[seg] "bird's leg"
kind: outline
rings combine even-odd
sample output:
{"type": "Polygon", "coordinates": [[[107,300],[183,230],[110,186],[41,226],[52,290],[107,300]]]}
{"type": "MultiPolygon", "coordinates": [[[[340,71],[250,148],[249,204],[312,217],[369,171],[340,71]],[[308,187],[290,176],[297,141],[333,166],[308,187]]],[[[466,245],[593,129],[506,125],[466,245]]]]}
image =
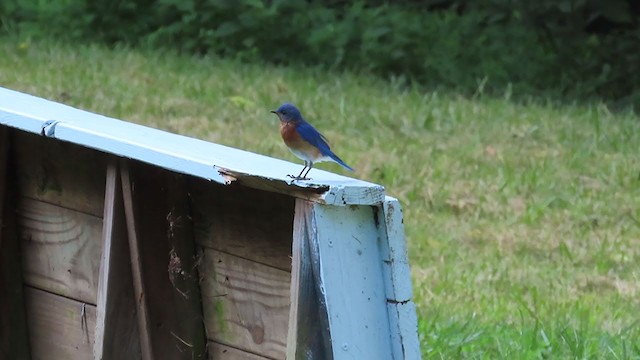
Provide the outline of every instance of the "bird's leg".
{"type": "Polygon", "coordinates": [[[308,161],[305,160],[305,165],[301,171],[299,175],[296,176],[289,174],[287,176],[295,180],[305,180],[305,179],[302,175],[304,172],[306,168],[307,170],[308,165],[308,161]]]}
{"type": "Polygon", "coordinates": [[[294,178],[298,180],[303,179],[302,174],[308,166],[307,162],[305,160],[305,165],[301,171],[301,172],[294,178]]]}
{"type": "Polygon", "coordinates": [[[313,166],[313,162],[309,162],[308,168],[304,175],[302,179],[306,180],[310,180],[310,178],[307,178],[308,173],[309,173],[313,166]]]}
{"type": "Polygon", "coordinates": [[[305,159],[305,165],[300,173],[296,176],[290,175],[286,175],[289,177],[295,180],[310,180],[310,178],[306,178],[313,165],[314,164],[310,161],[306,161],[305,159]]]}

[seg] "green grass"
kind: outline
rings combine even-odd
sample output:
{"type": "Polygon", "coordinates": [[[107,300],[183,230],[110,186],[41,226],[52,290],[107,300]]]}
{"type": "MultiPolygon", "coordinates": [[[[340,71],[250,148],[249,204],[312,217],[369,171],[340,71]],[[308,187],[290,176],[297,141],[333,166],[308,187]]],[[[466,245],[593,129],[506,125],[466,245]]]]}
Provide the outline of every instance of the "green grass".
{"type": "MultiPolygon", "coordinates": [[[[276,118],[267,112],[286,100],[299,105],[306,117],[330,139],[337,153],[356,168],[356,177],[385,185],[388,193],[399,198],[404,207],[423,355],[429,358],[540,359],[640,359],[640,118],[632,113],[612,113],[602,103],[589,106],[510,102],[508,93],[502,98],[483,96],[480,90],[474,98],[427,92],[355,74],[238,63],[214,58],[194,58],[167,53],[23,42],[0,37],[0,86],[24,91],[103,114],[297,162],[280,141],[276,118]]],[[[342,173],[340,167],[330,164],[319,167],[342,173]]]]}

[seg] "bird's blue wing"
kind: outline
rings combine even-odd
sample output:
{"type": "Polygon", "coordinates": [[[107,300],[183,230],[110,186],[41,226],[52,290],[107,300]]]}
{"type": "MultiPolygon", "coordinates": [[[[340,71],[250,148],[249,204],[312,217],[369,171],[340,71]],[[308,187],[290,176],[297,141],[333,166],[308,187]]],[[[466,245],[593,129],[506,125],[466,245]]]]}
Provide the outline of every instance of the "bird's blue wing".
{"type": "Polygon", "coordinates": [[[318,148],[323,155],[328,156],[332,153],[329,145],[327,142],[325,137],[310,124],[304,121],[302,121],[296,125],[296,129],[300,136],[306,141],[312,145],[318,148]]]}
{"type": "Polygon", "coordinates": [[[323,156],[327,156],[350,171],[355,171],[331,151],[330,147],[325,137],[319,132],[310,124],[304,121],[302,121],[296,125],[296,129],[299,134],[304,140],[308,142],[312,145],[318,148],[323,156]]]}

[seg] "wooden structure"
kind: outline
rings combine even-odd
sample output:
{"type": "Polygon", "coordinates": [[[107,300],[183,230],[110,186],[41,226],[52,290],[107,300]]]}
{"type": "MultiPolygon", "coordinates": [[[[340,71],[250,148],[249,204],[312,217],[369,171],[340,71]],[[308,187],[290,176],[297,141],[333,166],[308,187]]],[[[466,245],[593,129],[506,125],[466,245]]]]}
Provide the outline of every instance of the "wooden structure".
{"type": "Polygon", "coordinates": [[[116,120],[0,87],[0,359],[354,359],[418,359],[420,355],[400,205],[395,199],[385,196],[383,187],[314,169],[310,181],[292,181],[285,176],[300,170],[300,165],[116,120]]]}

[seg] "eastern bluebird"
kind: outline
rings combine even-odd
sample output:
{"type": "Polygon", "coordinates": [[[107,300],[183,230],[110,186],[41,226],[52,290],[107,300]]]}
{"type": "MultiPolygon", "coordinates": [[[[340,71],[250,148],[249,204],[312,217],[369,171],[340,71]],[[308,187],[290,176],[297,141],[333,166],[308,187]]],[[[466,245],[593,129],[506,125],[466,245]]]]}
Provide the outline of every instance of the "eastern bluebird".
{"type": "Polygon", "coordinates": [[[298,176],[286,175],[296,180],[310,180],[306,177],[315,162],[332,161],[337,163],[350,171],[354,170],[332,152],[326,138],[304,119],[298,109],[293,105],[288,103],[284,103],[276,110],[271,112],[277,115],[280,120],[280,131],[282,138],[293,154],[304,161],[305,165],[298,176]]]}

